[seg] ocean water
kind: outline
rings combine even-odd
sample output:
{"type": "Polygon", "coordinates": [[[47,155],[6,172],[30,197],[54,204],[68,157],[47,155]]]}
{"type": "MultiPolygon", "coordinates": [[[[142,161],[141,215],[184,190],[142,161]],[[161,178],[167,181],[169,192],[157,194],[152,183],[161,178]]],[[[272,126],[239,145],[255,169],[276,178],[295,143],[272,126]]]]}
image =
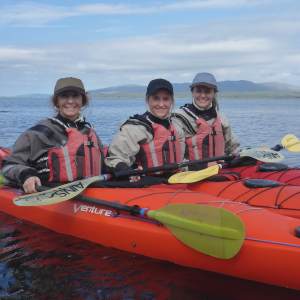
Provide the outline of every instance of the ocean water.
{"type": "MultiPolygon", "coordinates": [[[[190,268],[182,267],[169,262],[157,260],[102,246],[77,238],[57,233],[48,229],[0,212],[0,299],[125,299],[170,300],[181,299],[185,300],[256,299],[300,299],[300,292],[190,268]]],[[[298,114],[300,110],[300,100],[256,100],[219,100],[221,111],[227,115],[237,136],[243,147],[258,147],[262,145],[272,147],[279,143],[286,134],[293,134],[300,138],[300,130],[298,114]]],[[[55,115],[47,99],[0,99],[0,117],[1,123],[0,146],[11,148],[19,135],[25,130],[33,126],[38,120],[55,115]]],[[[108,145],[117,129],[119,121],[145,111],[145,102],[141,99],[120,100],[120,99],[99,100],[93,99],[91,108],[84,111],[88,121],[94,124],[96,130],[104,144],[108,145]]],[[[281,150],[285,157],[284,163],[293,166],[300,166],[299,154],[281,150]]],[[[176,100],[176,107],[180,107],[189,100],[176,100]]]]}
{"type": "MultiPolygon", "coordinates": [[[[243,147],[249,147],[254,148],[263,145],[271,147],[281,143],[283,137],[288,134],[293,134],[300,138],[300,125],[298,113],[300,110],[300,100],[287,100],[255,99],[239,100],[219,99],[220,111],[226,114],[229,119],[235,134],[243,147]]],[[[15,141],[22,132],[31,127],[38,121],[50,117],[55,116],[55,112],[50,105],[49,99],[0,99],[0,117],[1,123],[0,146],[8,148],[12,148],[15,141]]],[[[83,114],[86,116],[87,120],[93,124],[96,131],[105,145],[109,144],[118,128],[119,122],[135,114],[144,113],[146,110],[145,101],[141,99],[93,99],[90,108],[86,109],[83,114]]],[[[299,154],[284,150],[280,152],[285,156],[284,163],[293,166],[300,166],[299,154]]],[[[184,99],[180,99],[175,101],[175,109],[192,100],[184,99]]]]}

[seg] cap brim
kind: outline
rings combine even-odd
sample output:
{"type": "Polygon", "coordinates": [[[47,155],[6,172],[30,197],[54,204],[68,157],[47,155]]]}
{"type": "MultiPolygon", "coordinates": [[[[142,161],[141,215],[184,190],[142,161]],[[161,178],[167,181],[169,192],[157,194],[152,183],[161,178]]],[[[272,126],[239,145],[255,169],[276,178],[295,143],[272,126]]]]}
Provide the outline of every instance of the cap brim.
{"type": "Polygon", "coordinates": [[[190,89],[191,88],[198,86],[205,86],[209,88],[214,89],[218,87],[215,85],[210,84],[205,82],[198,82],[200,83],[196,83],[192,85],[190,85],[190,89]]]}
{"type": "Polygon", "coordinates": [[[152,95],[158,90],[161,89],[165,89],[169,91],[173,96],[174,94],[174,92],[168,88],[164,86],[156,88],[155,88],[150,91],[148,91],[147,95],[151,96],[152,95]]]}
{"type": "Polygon", "coordinates": [[[65,91],[72,90],[70,91],[75,91],[79,93],[84,94],[85,92],[86,91],[82,89],[77,87],[69,86],[67,87],[65,87],[56,91],[54,94],[57,95],[65,91]]]}

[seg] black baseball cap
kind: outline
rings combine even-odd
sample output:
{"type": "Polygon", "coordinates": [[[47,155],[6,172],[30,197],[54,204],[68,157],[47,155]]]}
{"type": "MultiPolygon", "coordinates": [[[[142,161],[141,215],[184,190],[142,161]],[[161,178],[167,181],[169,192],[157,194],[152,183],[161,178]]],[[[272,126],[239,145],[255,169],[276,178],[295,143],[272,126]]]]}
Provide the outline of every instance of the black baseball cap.
{"type": "Polygon", "coordinates": [[[157,90],[163,88],[168,90],[172,95],[174,94],[173,89],[173,88],[172,84],[168,81],[160,78],[161,79],[155,79],[153,80],[148,84],[146,96],[150,95],[149,96],[153,95],[157,90]]]}
{"type": "Polygon", "coordinates": [[[85,93],[85,89],[83,84],[81,80],[76,78],[70,77],[66,77],[68,78],[62,78],[57,81],[54,91],[55,96],[56,95],[63,92],[68,90],[72,90],[77,92],[83,94],[85,93]]]}

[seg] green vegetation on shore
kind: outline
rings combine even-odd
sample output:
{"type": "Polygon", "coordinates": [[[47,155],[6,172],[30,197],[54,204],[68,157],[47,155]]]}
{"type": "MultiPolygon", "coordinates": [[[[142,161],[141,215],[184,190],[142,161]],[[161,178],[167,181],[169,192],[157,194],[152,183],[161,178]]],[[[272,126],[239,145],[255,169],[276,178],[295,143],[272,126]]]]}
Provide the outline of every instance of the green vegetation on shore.
{"type": "MultiPolygon", "coordinates": [[[[218,98],[223,99],[300,99],[300,92],[271,92],[267,91],[267,92],[261,91],[263,92],[222,92],[218,93],[218,98]]],[[[141,99],[145,98],[145,93],[127,93],[109,93],[89,94],[89,97],[93,99],[141,99]]],[[[182,93],[175,93],[175,98],[180,99],[191,99],[191,92],[184,92],[182,93]]]]}
{"type": "Polygon", "coordinates": [[[223,99],[300,99],[300,92],[283,92],[265,91],[261,91],[259,92],[222,92],[218,93],[218,98],[223,99]]]}
{"type": "MultiPolygon", "coordinates": [[[[283,92],[263,91],[258,92],[218,92],[218,99],[300,99],[300,92],[283,92]]],[[[88,94],[91,99],[145,99],[145,93],[137,92],[123,92],[121,93],[108,93],[88,94]]],[[[191,99],[192,97],[190,92],[182,92],[180,93],[175,93],[175,98],[180,99],[191,99]]],[[[40,97],[34,97],[30,96],[26,97],[18,97],[0,97],[0,99],[36,99],[40,97]]],[[[50,98],[50,96],[42,96],[39,98],[50,98]]]]}

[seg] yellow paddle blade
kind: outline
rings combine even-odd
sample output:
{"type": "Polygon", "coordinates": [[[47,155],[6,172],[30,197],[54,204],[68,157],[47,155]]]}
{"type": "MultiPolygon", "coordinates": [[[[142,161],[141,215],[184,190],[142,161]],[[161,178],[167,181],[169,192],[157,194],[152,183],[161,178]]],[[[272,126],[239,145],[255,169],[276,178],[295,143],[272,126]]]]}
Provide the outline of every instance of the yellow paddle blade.
{"type": "Polygon", "coordinates": [[[195,173],[195,171],[188,171],[184,172],[180,172],[173,175],[169,178],[168,182],[173,184],[182,183],[179,181],[184,178],[189,174],[195,173]]]}
{"type": "Polygon", "coordinates": [[[0,187],[1,187],[6,184],[6,179],[2,174],[1,172],[0,175],[0,187]]]}
{"type": "Polygon", "coordinates": [[[282,144],[286,147],[285,148],[292,152],[300,152],[300,143],[299,139],[295,136],[291,134],[287,134],[282,140],[282,144]]]}
{"type": "Polygon", "coordinates": [[[243,243],[245,236],[245,226],[239,217],[227,210],[217,207],[203,205],[178,203],[176,204],[169,205],[154,211],[148,211],[147,216],[161,222],[169,229],[171,233],[188,246],[198,251],[211,256],[224,259],[229,259],[235,256],[239,251],[243,243]]]}
{"type": "Polygon", "coordinates": [[[4,185],[6,183],[6,179],[0,172],[0,184],[4,185]]]}
{"type": "Polygon", "coordinates": [[[94,182],[99,181],[104,181],[104,176],[96,176],[79,181],[71,182],[51,189],[37,193],[32,194],[28,194],[14,198],[13,201],[15,205],[22,206],[35,206],[48,205],[62,202],[70,199],[81,193],[88,185],[94,182]]]}
{"type": "Polygon", "coordinates": [[[218,174],[219,170],[219,166],[218,165],[214,165],[214,166],[198,171],[191,171],[179,173],[174,175],[169,178],[168,182],[173,184],[184,183],[191,183],[195,182],[200,181],[214,175],[218,174]]]}

